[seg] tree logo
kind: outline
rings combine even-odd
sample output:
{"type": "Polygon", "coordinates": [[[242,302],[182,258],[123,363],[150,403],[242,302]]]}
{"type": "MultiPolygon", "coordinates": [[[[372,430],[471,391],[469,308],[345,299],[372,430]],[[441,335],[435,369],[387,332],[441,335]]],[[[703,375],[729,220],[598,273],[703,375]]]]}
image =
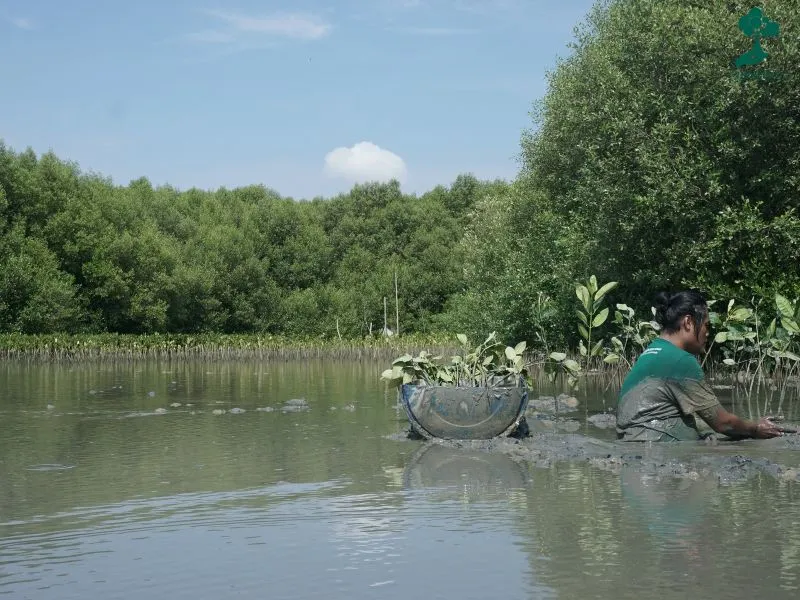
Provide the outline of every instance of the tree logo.
{"type": "Polygon", "coordinates": [[[764,16],[762,9],[758,7],[754,7],[745,15],[739,19],[739,29],[748,37],[752,39],[752,47],[747,51],[737,57],[735,63],[737,68],[757,65],[766,60],[769,55],[762,47],[761,42],[762,38],[778,38],[780,27],[778,23],[764,16]]]}
{"type": "Polygon", "coordinates": [[[751,48],[736,58],[735,63],[737,77],[741,80],[749,79],[768,80],[782,79],[781,73],[762,69],[746,69],[742,67],[753,67],[763,64],[770,55],[762,46],[762,39],[777,38],[780,32],[780,27],[777,22],[765,16],[762,9],[754,6],[750,11],[739,19],[738,24],[740,30],[752,40],[751,48]]]}

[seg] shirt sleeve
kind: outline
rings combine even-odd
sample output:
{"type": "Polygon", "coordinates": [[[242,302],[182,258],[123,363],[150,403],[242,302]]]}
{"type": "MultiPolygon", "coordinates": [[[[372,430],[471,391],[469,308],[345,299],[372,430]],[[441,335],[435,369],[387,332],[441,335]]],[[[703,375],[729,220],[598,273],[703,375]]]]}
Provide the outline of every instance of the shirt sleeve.
{"type": "Polygon", "coordinates": [[[721,404],[713,390],[708,383],[703,380],[684,378],[685,379],[672,380],[669,386],[679,407],[684,414],[691,415],[699,411],[714,407],[721,404]]]}

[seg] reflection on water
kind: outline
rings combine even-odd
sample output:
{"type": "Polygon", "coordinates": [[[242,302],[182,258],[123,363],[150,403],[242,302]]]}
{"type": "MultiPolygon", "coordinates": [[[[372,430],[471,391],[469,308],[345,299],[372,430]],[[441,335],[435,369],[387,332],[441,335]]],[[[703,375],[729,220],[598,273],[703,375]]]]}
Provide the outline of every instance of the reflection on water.
{"type": "MultiPolygon", "coordinates": [[[[351,363],[180,363],[169,364],[45,366],[0,366],[0,595],[16,598],[266,597],[271,598],[550,598],[717,597],[797,597],[800,571],[800,516],[796,484],[764,476],[723,487],[714,479],[662,479],[624,466],[618,473],[599,470],[586,461],[556,462],[546,469],[502,455],[399,439],[407,424],[378,377],[382,365],[351,363]],[[283,411],[279,408],[291,399],[304,399],[309,410],[283,411]]],[[[583,419],[580,433],[594,433],[583,419]]],[[[582,416],[591,412],[582,396],[582,416]]],[[[591,410],[603,410],[598,396],[591,410]]]]}
{"type": "Polygon", "coordinates": [[[423,445],[409,460],[405,468],[403,479],[404,488],[420,490],[435,491],[437,496],[450,499],[455,497],[467,502],[491,502],[506,501],[516,493],[524,490],[528,479],[523,467],[505,455],[448,447],[431,442],[423,445]]]}

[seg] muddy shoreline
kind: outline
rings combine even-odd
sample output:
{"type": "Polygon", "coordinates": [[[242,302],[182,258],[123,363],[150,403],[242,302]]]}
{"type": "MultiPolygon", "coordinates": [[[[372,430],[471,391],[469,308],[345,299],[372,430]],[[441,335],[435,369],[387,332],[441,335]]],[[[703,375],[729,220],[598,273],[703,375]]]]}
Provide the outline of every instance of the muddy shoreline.
{"type": "Polygon", "coordinates": [[[658,477],[694,479],[713,479],[722,484],[741,482],[760,475],[765,475],[781,481],[800,481],[800,435],[794,434],[768,440],[719,441],[714,444],[703,442],[624,442],[604,440],[577,433],[534,433],[523,439],[499,438],[487,440],[445,440],[413,441],[402,435],[390,436],[423,446],[438,445],[455,449],[503,454],[516,461],[530,463],[539,468],[549,468],[560,462],[585,462],[596,468],[616,473],[628,469],[658,477]]]}

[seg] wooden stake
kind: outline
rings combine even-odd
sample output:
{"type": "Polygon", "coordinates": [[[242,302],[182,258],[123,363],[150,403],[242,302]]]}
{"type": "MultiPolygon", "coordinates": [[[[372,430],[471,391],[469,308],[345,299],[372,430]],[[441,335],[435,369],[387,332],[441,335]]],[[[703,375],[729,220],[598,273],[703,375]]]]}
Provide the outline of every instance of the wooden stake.
{"type": "Polygon", "coordinates": [[[395,292],[396,318],[396,326],[395,335],[399,335],[400,331],[399,326],[399,311],[398,292],[398,288],[397,273],[396,268],[394,272],[395,292]]]}
{"type": "Polygon", "coordinates": [[[387,301],[386,297],[383,298],[384,306],[384,327],[383,334],[385,337],[388,333],[387,312],[387,301]]]}

